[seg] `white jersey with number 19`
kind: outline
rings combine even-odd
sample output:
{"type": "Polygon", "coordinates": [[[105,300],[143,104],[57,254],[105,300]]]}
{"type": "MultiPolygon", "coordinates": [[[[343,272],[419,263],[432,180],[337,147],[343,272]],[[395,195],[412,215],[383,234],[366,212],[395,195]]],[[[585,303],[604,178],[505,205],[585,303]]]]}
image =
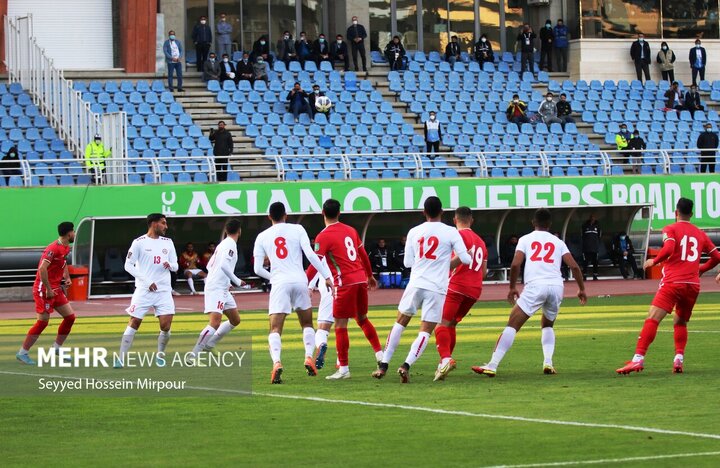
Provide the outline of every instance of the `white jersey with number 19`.
{"type": "Polygon", "coordinates": [[[519,239],[516,250],[525,254],[524,284],[555,285],[563,286],[563,280],[561,271],[562,261],[562,257],[570,251],[564,242],[554,235],[546,231],[534,231],[519,239]]]}

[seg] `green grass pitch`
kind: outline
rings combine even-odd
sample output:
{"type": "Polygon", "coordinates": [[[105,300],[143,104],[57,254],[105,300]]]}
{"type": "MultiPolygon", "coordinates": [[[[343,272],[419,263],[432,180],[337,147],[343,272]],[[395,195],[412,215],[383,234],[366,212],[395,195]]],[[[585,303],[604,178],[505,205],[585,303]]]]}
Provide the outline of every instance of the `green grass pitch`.
{"type": "MultiPolygon", "coordinates": [[[[100,465],[251,466],[485,466],[565,463],[571,465],[600,460],[625,466],[720,466],[720,293],[702,293],[691,322],[684,375],[670,373],[674,354],[671,321],[665,320],[649,352],[644,373],[620,377],[613,372],[631,357],[651,296],[594,298],[583,308],[573,299],[566,300],[556,324],[557,340],[555,363],[559,375],[542,375],[539,317],[532,318],[520,333],[494,379],[473,374],[469,366],[486,362],[510,310],[504,303],[479,303],[458,329],[457,368],[445,382],[431,382],[438,357],[433,341],[411,372],[411,383],[403,386],[393,372],[402,361],[417,333],[418,320],[411,321],[384,381],[372,379],[374,355],[357,325],[350,328],[352,380],[331,382],[323,378],[335,369],[330,364],[315,378],[306,377],[302,363],[302,341],[296,319],[288,318],[283,339],[284,385],[269,385],[271,363],[267,350],[267,315],[262,312],[243,312],[241,326],[232,332],[253,335],[253,397],[209,392],[206,397],[159,397],[137,398],[44,396],[0,399],[0,443],[3,466],[96,466],[100,465]],[[574,422],[586,425],[566,425],[553,422],[574,422]]],[[[120,336],[125,327],[126,317],[79,318],[75,325],[71,344],[81,343],[83,333],[106,333],[120,336]]],[[[374,308],[370,314],[383,342],[396,316],[393,307],[374,308]]],[[[206,320],[202,314],[181,314],[174,321],[173,332],[200,332],[206,320]]],[[[0,334],[25,333],[32,320],[0,320],[0,334]]],[[[49,343],[59,322],[55,316],[41,339],[49,343]]],[[[157,333],[156,321],[148,317],[140,332],[157,333]]],[[[18,372],[29,370],[18,363],[18,372]]],[[[0,374],[0,381],[14,377],[0,374]]]]}

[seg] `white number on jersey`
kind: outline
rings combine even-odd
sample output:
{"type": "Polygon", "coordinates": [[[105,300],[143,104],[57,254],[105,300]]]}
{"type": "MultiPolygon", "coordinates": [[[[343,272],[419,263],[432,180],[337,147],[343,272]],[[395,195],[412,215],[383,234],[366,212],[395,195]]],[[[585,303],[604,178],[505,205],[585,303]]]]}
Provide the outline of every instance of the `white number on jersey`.
{"type": "Polygon", "coordinates": [[[698,242],[696,238],[691,236],[683,236],[680,243],[681,247],[681,260],[684,261],[692,262],[696,261],[699,257],[698,242]]]}
{"type": "Polygon", "coordinates": [[[349,260],[354,262],[357,258],[357,251],[354,245],[353,240],[349,237],[345,237],[344,242],[344,244],[347,250],[347,256],[349,260]]]}
{"type": "Polygon", "coordinates": [[[483,252],[482,248],[476,248],[474,244],[468,251],[471,258],[471,262],[468,266],[469,269],[477,272],[481,269],[483,261],[483,252]]]}

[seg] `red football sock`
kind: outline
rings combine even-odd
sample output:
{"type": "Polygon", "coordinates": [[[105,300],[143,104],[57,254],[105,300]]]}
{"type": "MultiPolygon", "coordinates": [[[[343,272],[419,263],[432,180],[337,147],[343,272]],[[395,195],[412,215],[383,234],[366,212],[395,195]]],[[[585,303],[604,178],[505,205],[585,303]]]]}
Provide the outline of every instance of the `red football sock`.
{"type": "Polygon", "coordinates": [[[24,341],[22,346],[25,351],[29,350],[35,343],[43,331],[48,325],[48,321],[37,320],[35,324],[30,328],[24,341]]]}
{"type": "Polygon", "coordinates": [[[438,325],[435,330],[436,343],[439,354],[441,359],[450,358],[452,354],[451,351],[451,336],[449,328],[442,325],[438,325]]]}
{"type": "Polygon", "coordinates": [[[688,340],[688,336],[687,325],[680,325],[676,324],[674,327],[674,338],[676,354],[680,354],[684,355],[685,348],[688,340]]]}
{"type": "Polygon", "coordinates": [[[448,328],[450,335],[450,353],[453,354],[456,343],[456,327],[448,327],[448,328]]]}
{"type": "Polygon", "coordinates": [[[339,362],[341,366],[348,366],[349,337],[347,328],[335,328],[336,345],[337,353],[339,362]]]}
{"type": "Polygon", "coordinates": [[[360,326],[368,341],[371,345],[375,353],[376,352],[381,351],[382,347],[378,335],[374,326],[369,319],[366,318],[361,321],[359,319],[357,322],[359,326],[360,326]]]}
{"type": "Polygon", "coordinates": [[[659,322],[651,318],[647,318],[645,322],[640,334],[636,348],[635,354],[645,356],[646,353],[650,345],[654,340],[656,336],[659,322]]]}
{"type": "Polygon", "coordinates": [[[76,317],[73,313],[63,319],[61,323],[58,328],[58,332],[55,343],[56,342],[58,346],[62,346],[65,341],[70,333],[76,317]]]}

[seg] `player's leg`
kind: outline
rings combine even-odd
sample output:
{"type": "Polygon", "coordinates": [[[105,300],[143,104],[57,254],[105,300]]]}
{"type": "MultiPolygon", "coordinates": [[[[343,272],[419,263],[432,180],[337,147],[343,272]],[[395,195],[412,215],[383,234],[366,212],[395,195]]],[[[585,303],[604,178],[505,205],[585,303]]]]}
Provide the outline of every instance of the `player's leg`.
{"type": "Polygon", "coordinates": [[[121,343],[119,352],[114,361],[114,368],[122,368],[124,365],[125,359],[131,347],[137,332],[141,325],[144,316],[147,310],[141,311],[136,307],[135,309],[131,311],[131,317],[121,339],[121,343]]]}
{"type": "Polygon", "coordinates": [[[333,307],[334,299],[332,294],[322,292],[317,314],[317,329],[315,333],[315,364],[317,369],[321,369],[324,367],[325,359],[328,347],[328,337],[334,321],[333,312],[333,307]]]}
{"type": "MultiPolygon", "coordinates": [[[[412,306],[408,306],[410,310],[402,311],[398,311],[397,319],[387,339],[382,359],[377,370],[372,373],[372,376],[379,379],[383,378],[387,371],[389,364],[400,341],[402,335],[405,329],[410,322],[417,309],[412,306]]],[[[400,304],[403,304],[402,299],[400,304]]]]}
{"type": "Polygon", "coordinates": [[[543,353],[543,372],[546,374],[556,374],[553,363],[553,358],[555,347],[554,319],[548,318],[545,313],[544,313],[541,319],[541,342],[543,353]]]}
{"type": "Polygon", "coordinates": [[[194,285],[193,273],[189,270],[185,270],[184,272],[184,276],[191,291],[192,296],[197,294],[194,285]]]}
{"type": "Polygon", "coordinates": [[[300,326],[302,330],[305,353],[305,360],[304,365],[309,376],[317,376],[317,369],[315,365],[314,355],[315,349],[314,343],[315,331],[313,327],[312,312],[311,308],[297,310],[297,313],[300,326]]]}
{"type": "Polygon", "coordinates": [[[269,320],[270,328],[268,338],[270,355],[273,362],[273,370],[271,376],[271,383],[282,383],[281,376],[282,372],[281,355],[282,344],[281,339],[286,313],[271,313],[269,316],[269,320]]]}
{"type": "Polygon", "coordinates": [[[55,307],[55,309],[63,318],[63,319],[58,328],[56,339],[53,345],[56,350],[63,345],[71,331],[76,318],[73,309],[69,302],[55,307]]]}
{"type": "MultiPolygon", "coordinates": [[[[47,326],[49,321],[49,313],[45,312],[38,312],[35,324],[29,329],[21,347],[16,356],[17,360],[25,364],[32,365],[36,365],[36,362],[29,356],[29,351],[47,326]]],[[[38,298],[36,294],[36,311],[39,306],[41,311],[45,308],[42,303],[38,306],[38,298]]],[[[41,302],[43,298],[39,298],[41,302]]]]}
{"type": "Polygon", "coordinates": [[[222,318],[222,311],[206,311],[208,318],[208,323],[202,331],[201,331],[197,341],[191,352],[193,358],[199,353],[205,349],[212,338],[213,338],[221,324],[222,318]]]}
{"type": "Polygon", "coordinates": [[[499,337],[489,363],[483,366],[476,366],[472,368],[474,372],[494,377],[498,367],[505,354],[513,345],[516,334],[540,306],[534,296],[532,302],[527,301],[521,302],[523,295],[530,296],[528,289],[527,287],[518,301],[512,308],[507,325],[499,337]]]}
{"type": "Polygon", "coordinates": [[[375,359],[378,364],[382,361],[383,357],[382,345],[381,344],[375,327],[368,317],[368,287],[364,284],[356,286],[357,293],[355,297],[355,302],[357,313],[355,320],[370,344],[375,354],[375,359]]]}
{"type": "Polygon", "coordinates": [[[687,323],[691,318],[694,306],[700,290],[699,285],[694,285],[686,284],[683,293],[678,301],[675,311],[674,320],[674,333],[675,355],[673,361],[673,373],[683,373],[684,355],[688,339],[687,323]]]}
{"type": "Polygon", "coordinates": [[[157,298],[154,304],[155,314],[159,321],[159,325],[160,331],[158,335],[158,344],[157,348],[158,352],[158,358],[156,358],[156,363],[160,366],[164,366],[165,364],[164,360],[165,350],[170,338],[172,322],[175,312],[175,308],[171,293],[162,293],[161,297],[157,298]]]}
{"type": "Polygon", "coordinates": [[[224,313],[228,320],[222,322],[216,330],[215,334],[209,339],[205,346],[204,350],[209,351],[213,349],[221,339],[240,324],[240,314],[236,307],[229,308],[227,303],[224,313]]]}
{"type": "Polygon", "coordinates": [[[449,291],[444,302],[442,314],[442,320],[435,330],[436,346],[439,353],[442,365],[443,361],[449,361],[452,356],[452,335],[456,324],[455,317],[462,304],[462,296],[452,291],[449,291]]]}
{"type": "Polygon", "coordinates": [[[336,347],[339,366],[338,370],[333,374],[327,377],[328,380],[337,380],[350,378],[349,361],[349,342],[348,329],[347,329],[349,318],[335,317],[335,331],[336,347]]]}
{"type": "Polygon", "coordinates": [[[171,328],[173,316],[172,314],[166,314],[164,315],[158,315],[158,318],[160,331],[158,335],[158,345],[157,347],[158,353],[164,353],[167,345],[169,341],[171,333],[171,328]]]}
{"type": "Polygon", "coordinates": [[[656,337],[657,331],[659,324],[674,308],[674,299],[670,302],[666,302],[671,295],[666,292],[661,291],[668,285],[663,285],[656,295],[650,307],[648,317],[645,321],[641,330],[637,343],[635,353],[631,360],[627,362],[625,366],[616,370],[617,373],[624,374],[628,374],[632,372],[641,372],[644,368],[644,358],[649,347],[656,337]]]}
{"type": "Polygon", "coordinates": [[[432,334],[436,326],[442,319],[442,312],[446,295],[427,290],[420,290],[418,297],[420,302],[417,306],[421,307],[421,323],[418,335],[412,344],[409,352],[404,362],[398,370],[402,383],[407,383],[409,378],[409,368],[421,357],[429,342],[432,334]]]}

